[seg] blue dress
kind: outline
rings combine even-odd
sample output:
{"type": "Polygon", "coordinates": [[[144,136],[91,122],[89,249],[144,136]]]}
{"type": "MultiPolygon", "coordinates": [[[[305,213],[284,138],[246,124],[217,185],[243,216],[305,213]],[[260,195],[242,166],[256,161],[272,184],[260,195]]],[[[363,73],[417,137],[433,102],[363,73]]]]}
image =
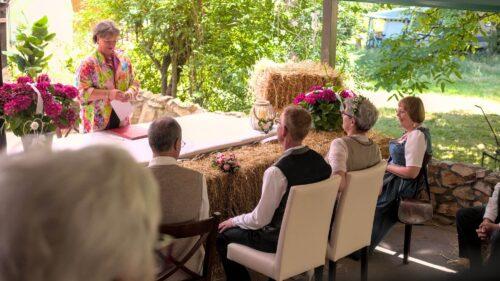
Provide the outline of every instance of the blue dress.
{"type": "MultiPolygon", "coordinates": [[[[413,198],[417,195],[419,190],[423,187],[423,178],[409,179],[405,179],[386,171],[384,176],[382,192],[378,198],[373,227],[371,245],[371,251],[375,248],[392,227],[398,220],[398,216],[399,198],[413,198]]],[[[406,140],[400,143],[396,140],[391,140],[389,144],[389,149],[390,159],[389,163],[401,166],[406,166],[405,149],[406,140]]],[[[424,135],[427,143],[426,154],[432,154],[431,136],[428,129],[423,127],[418,128],[424,135]]]]}

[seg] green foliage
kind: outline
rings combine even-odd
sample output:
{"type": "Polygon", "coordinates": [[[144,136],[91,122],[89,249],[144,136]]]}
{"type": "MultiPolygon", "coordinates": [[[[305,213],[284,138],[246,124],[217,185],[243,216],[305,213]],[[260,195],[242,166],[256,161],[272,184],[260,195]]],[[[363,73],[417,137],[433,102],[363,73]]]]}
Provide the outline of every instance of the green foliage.
{"type": "Polygon", "coordinates": [[[394,91],[393,97],[401,97],[408,94],[412,95],[418,92],[422,92],[434,84],[443,92],[447,84],[451,83],[454,77],[461,79],[460,61],[470,52],[474,52],[477,45],[477,39],[476,35],[482,33],[481,22],[499,22],[498,14],[481,13],[466,11],[439,9],[430,9],[424,12],[414,9],[412,23],[408,26],[403,35],[396,38],[384,40],[381,48],[373,58],[368,68],[364,70],[369,78],[376,81],[375,88],[382,88],[390,92],[394,91]]]}
{"type": "Polygon", "coordinates": [[[9,51],[3,52],[7,57],[9,61],[17,65],[19,71],[32,77],[35,77],[45,69],[52,55],[46,55],[44,51],[49,42],[55,37],[55,33],[48,33],[48,18],[44,16],[33,24],[29,32],[25,26],[20,26],[17,31],[16,38],[15,51],[9,51]]]}

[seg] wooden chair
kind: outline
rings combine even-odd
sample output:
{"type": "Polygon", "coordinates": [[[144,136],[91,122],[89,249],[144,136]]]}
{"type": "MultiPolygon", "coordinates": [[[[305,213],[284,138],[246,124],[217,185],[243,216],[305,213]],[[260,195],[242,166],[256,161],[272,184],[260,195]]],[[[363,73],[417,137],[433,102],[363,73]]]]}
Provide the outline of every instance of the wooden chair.
{"type": "Polygon", "coordinates": [[[280,281],[310,270],[314,268],[316,280],[321,280],[322,270],[324,263],[330,223],[334,205],[340,182],[340,177],[336,176],[320,182],[307,185],[291,187],[280,231],[276,253],[267,253],[236,243],[229,244],[227,258],[234,261],[276,280],[280,281]]]}
{"type": "Polygon", "coordinates": [[[330,281],[335,279],[337,261],[346,256],[356,251],[361,250],[361,279],[367,281],[367,253],[371,240],[372,229],[378,195],[381,189],[387,162],[383,160],[378,164],[370,168],[358,171],[348,172],[346,176],[347,185],[340,197],[334,217],[329,243],[327,249],[327,257],[329,260],[329,268],[328,275],[330,281]]]}
{"type": "Polygon", "coordinates": [[[199,236],[199,238],[192,248],[188,251],[186,255],[182,257],[178,260],[168,254],[165,254],[158,250],[156,253],[163,264],[164,269],[156,275],[156,280],[160,281],[166,280],[180,270],[192,277],[187,280],[211,280],[215,253],[215,243],[219,221],[221,216],[219,212],[215,212],[210,219],[200,221],[183,223],[169,224],[160,225],[159,230],[161,234],[169,235],[177,239],[193,237],[199,236]],[[203,274],[201,275],[192,271],[185,266],[185,264],[197,251],[201,246],[205,246],[205,253],[203,265],[203,274]]]}
{"type": "MultiPolygon", "coordinates": [[[[429,191],[428,195],[430,199],[430,192],[428,180],[427,170],[428,164],[432,158],[432,154],[425,153],[422,165],[422,167],[416,179],[417,179],[418,182],[422,182],[425,186],[428,193],[429,191]]],[[[413,224],[408,224],[404,223],[405,225],[404,244],[403,257],[403,264],[408,264],[408,260],[410,249],[412,228],[413,224]]],[[[415,192],[415,197],[417,196],[417,192],[421,189],[417,189],[415,192]]]]}

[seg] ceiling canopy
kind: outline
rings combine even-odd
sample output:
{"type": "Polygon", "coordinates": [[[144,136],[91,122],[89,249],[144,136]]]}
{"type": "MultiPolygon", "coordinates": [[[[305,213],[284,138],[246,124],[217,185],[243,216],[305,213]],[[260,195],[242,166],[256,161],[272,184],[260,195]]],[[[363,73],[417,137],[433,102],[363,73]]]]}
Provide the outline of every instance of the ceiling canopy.
{"type": "Polygon", "coordinates": [[[500,12],[500,0],[347,0],[350,1],[363,2],[367,2],[383,4],[392,4],[414,6],[434,7],[467,10],[479,11],[500,12]]]}

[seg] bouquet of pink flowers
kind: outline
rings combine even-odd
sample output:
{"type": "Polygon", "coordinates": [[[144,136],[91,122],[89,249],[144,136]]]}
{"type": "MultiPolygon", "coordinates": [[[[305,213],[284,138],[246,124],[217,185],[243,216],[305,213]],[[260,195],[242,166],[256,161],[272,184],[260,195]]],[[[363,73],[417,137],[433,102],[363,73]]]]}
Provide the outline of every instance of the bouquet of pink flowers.
{"type": "Polygon", "coordinates": [[[229,154],[228,156],[222,153],[217,153],[212,161],[212,166],[215,167],[219,168],[222,172],[229,173],[233,173],[239,170],[240,166],[234,154],[229,154]]]}
{"type": "Polygon", "coordinates": [[[16,83],[11,84],[7,83],[0,87],[0,117],[5,119],[9,127],[16,136],[23,136],[27,134],[36,134],[52,132],[57,128],[64,129],[71,128],[79,124],[80,120],[79,115],[79,104],[75,99],[78,95],[78,90],[73,86],[58,84],[51,84],[49,77],[45,74],[38,76],[36,83],[30,76],[19,77],[16,83]]]}
{"type": "Polygon", "coordinates": [[[311,114],[314,128],[327,131],[337,131],[341,130],[342,122],[340,111],[343,106],[343,100],[357,96],[350,90],[343,90],[336,93],[333,89],[320,86],[314,86],[306,93],[301,93],[297,95],[293,101],[295,105],[299,105],[308,110],[311,114]]]}

